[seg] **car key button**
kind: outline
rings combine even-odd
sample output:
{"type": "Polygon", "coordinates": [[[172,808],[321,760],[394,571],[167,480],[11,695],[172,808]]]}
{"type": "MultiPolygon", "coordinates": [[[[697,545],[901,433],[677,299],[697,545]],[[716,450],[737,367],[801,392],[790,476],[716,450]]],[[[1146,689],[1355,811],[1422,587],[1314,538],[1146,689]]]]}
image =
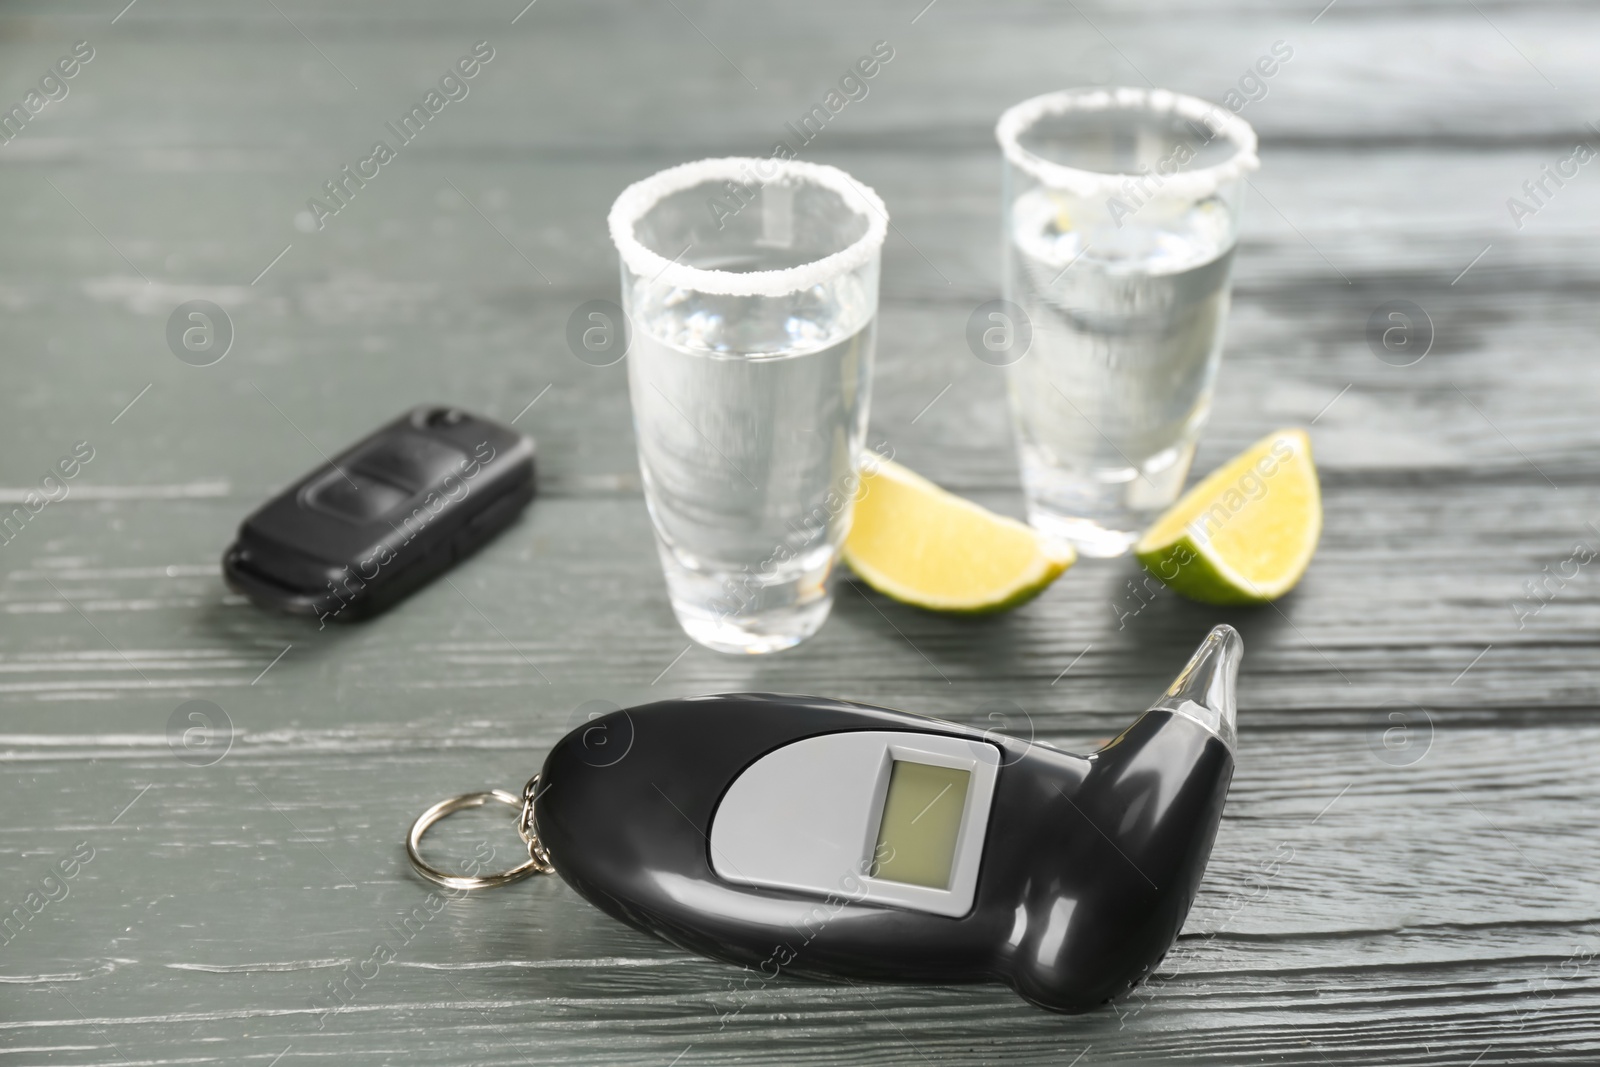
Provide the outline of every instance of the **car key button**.
{"type": "Polygon", "coordinates": [[[408,500],[412,494],[385,481],[370,476],[358,470],[334,471],[329,472],[306,491],[305,500],[311,506],[328,513],[356,522],[367,522],[391,513],[408,500]]]}
{"type": "Polygon", "coordinates": [[[401,430],[358,455],[353,464],[358,469],[414,492],[438,484],[448,475],[460,473],[467,457],[462,451],[436,438],[401,430]]]}

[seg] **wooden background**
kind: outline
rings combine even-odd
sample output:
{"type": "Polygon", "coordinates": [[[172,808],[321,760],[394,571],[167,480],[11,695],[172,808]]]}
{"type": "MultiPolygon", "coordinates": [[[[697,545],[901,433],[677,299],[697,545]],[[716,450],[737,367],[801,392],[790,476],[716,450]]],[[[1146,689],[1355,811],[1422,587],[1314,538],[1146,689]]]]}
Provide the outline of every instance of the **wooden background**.
{"type": "MultiPolygon", "coordinates": [[[[0,914],[28,910],[0,949],[0,1064],[1030,1063],[1577,1064],[1600,1060],[1600,918],[1594,565],[1569,564],[1521,624],[1511,605],[1597,533],[1600,163],[1588,163],[1517,229],[1505,201],[1584,141],[1600,147],[1600,10],[1562,3],[1317,1],[735,4],[730,0],[324,3],[300,0],[28,1],[0,6],[0,105],[11,106],[79,39],[95,56],[0,154],[3,498],[9,509],[79,440],[95,449],[82,474],[0,551],[0,914]],[[623,367],[588,367],[565,348],[566,317],[584,300],[617,296],[603,213],[622,186],[676,161],[764,151],[879,39],[896,56],[805,154],[844,167],[882,193],[896,225],[886,248],[872,433],[913,467],[1004,512],[1021,511],[1000,375],[965,349],[966,316],[997,293],[998,158],[990,128],[1006,104],[1067,84],[1157,84],[1218,100],[1279,40],[1295,53],[1242,113],[1263,135],[1263,163],[1246,211],[1226,360],[1198,471],[1280,425],[1311,426],[1328,518],[1320,554],[1301,588],[1275,608],[1225,612],[1131,591],[1132,563],[1087,561],[1025,609],[984,623],[930,617],[846,585],[822,634],[791,653],[745,660],[690,647],[669,613],[638,488],[623,367]],[[399,845],[415,811],[447,793],[522,782],[585,703],[748,689],[818,692],[983,723],[1004,708],[1013,729],[1071,747],[1095,744],[1149,703],[1210,625],[1226,619],[1245,633],[1238,774],[1200,901],[1162,975],[1119,1005],[1077,1018],[1044,1014],[1002,989],[773,983],[735,999],[734,972],[618,926],[552,878],[451,902],[433,915],[399,845]],[[455,401],[537,435],[544,493],[522,522],[468,564],[377,622],[327,631],[262,614],[225,590],[215,562],[244,513],[333,451],[414,402],[455,401]],[[319,232],[304,205],[480,39],[496,56],[430,127],[319,232]],[[226,359],[197,369],[167,350],[167,317],[193,298],[220,304],[236,332],[226,359]],[[1388,366],[1364,339],[1374,308],[1403,298],[1426,309],[1435,336],[1420,364],[1388,366]],[[224,758],[200,767],[169,723],[193,699],[214,701],[232,725],[224,758]],[[323,1017],[314,1005],[348,966],[370,974],[347,1009],[323,1017]],[[50,874],[80,843],[93,857],[62,883],[50,874]],[[379,943],[396,958],[365,969],[379,943]]],[[[456,853],[517,847],[506,820],[485,816],[443,836],[456,853]]]]}

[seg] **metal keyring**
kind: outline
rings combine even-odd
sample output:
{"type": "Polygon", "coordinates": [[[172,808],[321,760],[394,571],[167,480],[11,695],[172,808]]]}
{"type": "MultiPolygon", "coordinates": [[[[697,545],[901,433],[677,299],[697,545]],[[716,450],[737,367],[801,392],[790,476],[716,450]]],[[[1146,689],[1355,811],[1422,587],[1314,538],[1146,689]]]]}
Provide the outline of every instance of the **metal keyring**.
{"type": "Polygon", "coordinates": [[[533,808],[540,776],[536,775],[525,785],[521,798],[501,789],[461,795],[443,800],[424,811],[412,825],[406,841],[407,855],[414,868],[428,880],[451,889],[470,890],[496,887],[512,883],[534,874],[548,874],[554,871],[548,852],[540,842],[534,829],[533,808]],[[529,859],[506,871],[485,875],[453,875],[434,867],[422,858],[420,848],[422,837],[436,823],[455,812],[483,806],[492,801],[519,809],[518,830],[529,849],[529,859]]]}

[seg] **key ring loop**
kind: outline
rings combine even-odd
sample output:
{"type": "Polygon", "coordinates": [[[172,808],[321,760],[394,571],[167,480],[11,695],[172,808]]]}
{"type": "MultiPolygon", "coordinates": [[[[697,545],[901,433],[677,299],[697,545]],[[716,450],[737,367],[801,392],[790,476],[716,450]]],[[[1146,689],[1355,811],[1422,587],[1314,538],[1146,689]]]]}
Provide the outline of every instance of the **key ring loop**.
{"type": "Polygon", "coordinates": [[[534,828],[534,803],[540,776],[536,775],[526,783],[520,797],[499,789],[454,796],[435,804],[423,812],[412,825],[406,841],[407,855],[414,868],[428,880],[451,889],[470,890],[503,886],[520,880],[533,874],[546,874],[555,872],[548,852],[540,842],[534,828]],[[483,875],[454,875],[436,868],[422,858],[420,848],[421,839],[431,827],[444,818],[459,811],[481,807],[492,801],[518,809],[518,832],[528,846],[529,858],[521,864],[504,871],[483,875]]]}

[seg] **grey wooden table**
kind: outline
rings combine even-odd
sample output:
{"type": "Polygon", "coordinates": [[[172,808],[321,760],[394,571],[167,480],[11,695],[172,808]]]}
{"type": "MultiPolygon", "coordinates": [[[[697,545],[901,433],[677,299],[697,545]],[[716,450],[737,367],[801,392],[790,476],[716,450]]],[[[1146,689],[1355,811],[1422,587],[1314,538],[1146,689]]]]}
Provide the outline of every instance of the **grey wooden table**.
{"type": "MultiPolygon", "coordinates": [[[[9,1064],[1026,1063],[1579,1064],[1600,1061],[1600,938],[1596,531],[1600,164],[1566,164],[1579,141],[1600,146],[1600,10],[1556,3],[1061,3],[742,4],[688,0],[321,4],[300,0],[33,0],[0,7],[0,105],[24,109],[0,151],[3,503],[29,512],[0,548],[0,1062],[9,1064]],[[784,655],[741,660],[689,646],[667,608],[638,486],[622,365],[596,369],[568,353],[563,330],[575,306],[617,292],[603,213],[622,186],[667,164],[713,154],[762,152],[880,39],[895,58],[805,153],[845,167],[881,192],[896,222],[887,246],[872,432],[913,467],[1004,512],[1021,508],[999,374],[964,348],[966,316],[998,291],[996,114],[1019,98],[1068,84],[1153,82],[1218,100],[1237,90],[1264,145],[1242,239],[1227,354],[1201,471],[1278,425],[1310,425],[1323,476],[1327,523],[1319,558],[1300,589],[1274,609],[1223,612],[1133,591],[1131,562],[1086,562],[1025,609],[981,623],[927,616],[847,585],[821,635],[784,655]],[[1079,1018],[1037,1012],[1003,989],[772,983],[736,1000],[730,971],[619,926],[552,878],[444,903],[406,869],[399,837],[419,807],[451,792],[522,782],[585,703],[746,689],[821,692],[981,723],[997,699],[1018,705],[1039,740],[1089,746],[1146,705],[1209,626],[1225,619],[1245,633],[1239,772],[1202,895],[1161,975],[1121,1003],[1079,1018]],[[535,433],[542,449],[542,497],[519,525],[452,576],[370,625],[324,630],[260,613],[224,589],[215,561],[245,512],[335,449],[413,402],[452,400],[535,433]],[[335,213],[318,219],[306,207],[481,40],[494,50],[475,78],[335,213]],[[187,366],[168,349],[168,317],[191,299],[225,309],[232,347],[214,366],[187,366]],[[1432,349],[1411,367],[1381,362],[1365,337],[1374,310],[1400,299],[1425,309],[1432,349]],[[81,441],[91,451],[60,499],[32,511],[27,493],[81,441]],[[211,749],[183,745],[189,700],[212,701],[231,728],[211,749]],[[1280,40],[1294,53],[1269,79],[1245,75],[1280,40]]],[[[443,835],[454,855],[516,848],[505,822],[486,816],[443,835]]]]}

